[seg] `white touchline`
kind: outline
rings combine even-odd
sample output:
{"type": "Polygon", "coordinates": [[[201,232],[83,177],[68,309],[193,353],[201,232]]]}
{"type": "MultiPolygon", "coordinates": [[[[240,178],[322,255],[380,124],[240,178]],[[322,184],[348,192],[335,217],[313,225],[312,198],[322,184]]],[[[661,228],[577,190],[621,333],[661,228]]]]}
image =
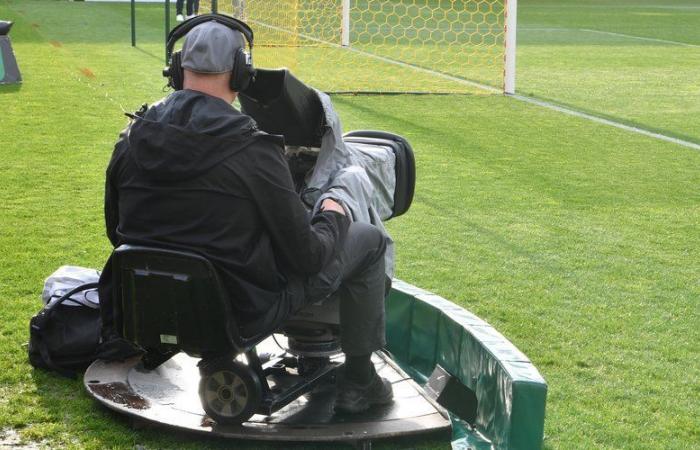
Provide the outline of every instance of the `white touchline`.
{"type": "MultiPolygon", "coordinates": [[[[581,118],[627,131],[690,148],[696,150],[700,150],[700,144],[680,139],[632,126],[579,111],[534,98],[515,94],[508,94],[507,97],[569,115],[581,118]]],[[[494,93],[503,93],[501,89],[491,86],[457,77],[411,64],[380,56],[351,47],[347,47],[303,34],[298,34],[303,38],[322,43],[341,49],[350,51],[385,62],[433,74],[455,82],[476,87],[494,93]]],[[[291,34],[297,34],[292,31],[262,22],[249,21],[254,24],[267,27],[279,31],[291,34]]]]}
{"type": "Polygon", "coordinates": [[[639,134],[656,139],[672,143],[696,150],[700,150],[700,144],[676,138],[659,133],[653,132],[642,128],[636,127],[582,112],[577,110],[529,97],[516,94],[507,96],[517,100],[543,107],[569,115],[589,120],[598,123],[610,126],[639,134]]]}
{"type": "Polygon", "coordinates": [[[613,9],[625,9],[627,10],[631,8],[644,9],[657,9],[680,10],[696,10],[700,9],[700,6],[694,5],[663,5],[659,4],[655,5],[633,4],[615,5],[606,4],[594,5],[582,5],[584,4],[568,5],[553,4],[551,5],[528,5],[528,9],[560,9],[564,8],[579,9],[604,9],[608,10],[613,9]]]}
{"type": "Polygon", "coordinates": [[[579,29],[582,31],[592,33],[602,34],[616,36],[631,39],[641,40],[655,42],[671,44],[676,45],[683,46],[687,47],[700,48],[700,45],[687,43],[676,41],[645,37],[626,34],[613,32],[604,31],[588,29],[579,29]]]}

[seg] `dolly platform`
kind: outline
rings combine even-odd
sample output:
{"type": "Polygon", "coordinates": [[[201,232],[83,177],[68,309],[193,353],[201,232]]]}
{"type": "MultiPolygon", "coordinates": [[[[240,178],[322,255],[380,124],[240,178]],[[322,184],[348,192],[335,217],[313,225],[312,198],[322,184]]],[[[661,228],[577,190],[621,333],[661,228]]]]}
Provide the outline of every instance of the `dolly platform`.
{"type": "MultiPolygon", "coordinates": [[[[197,390],[199,375],[196,359],[180,353],[153,371],[144,370],[138,357],[121,363],[97,361],[85,372],[84,382],[89,394],[105,406],[135,419],[203,434],[247,440],[361,443],[362,448],[368,448],[373,440],[410,435],[440,433],[449,439],[450,421],[445,410],[426,397],[422,389],[385,354],[377,354],[372,358],[377,371],[393,383],[395,402],[391,405],[371,409],[367,413],[356,415],[340,415],[333,412],[334,385],[329,383],[321,385],[270,416],[256,415],[242,425],[219,425],[209,419],[203,411],[197,390]]],[[[262,348],[272,344],[264,341],[262,348]]]]}

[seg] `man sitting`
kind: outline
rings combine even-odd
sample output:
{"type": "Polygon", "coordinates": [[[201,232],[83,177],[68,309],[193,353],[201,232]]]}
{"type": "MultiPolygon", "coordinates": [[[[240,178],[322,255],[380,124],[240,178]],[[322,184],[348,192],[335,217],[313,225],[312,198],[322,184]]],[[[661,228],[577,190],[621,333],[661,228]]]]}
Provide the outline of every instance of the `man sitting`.
{"type": "MultiPolygon", "coordinates": [[[[370,360],[372,353],[385,345],[384,301],[385,291],[384,255],[386,244],[384,236],[372,225],[350,222],[341,204],[329,198],[312,218],[295,191],[284,153],[283,139],[259,131],[254,121],[231,106],[237,95],[233,77],[235,55],[246,46],[241,32],[211,20],[193,28],[186,36],[180,58],[185,77],[182,88],[136,114],[120,136],[107,169],[105,208],[107,235],[115,247],[125,243],[158,246],[201,253],[215,265],[235,309],[239,322],[263,321],[265,327],[273,327],[309,303],[323,300],[338,291],[340,298],[341,348],[347,357],[335,405],[338,411],[357,412],[392,400],[391,384],[377,375],[370,360]]],[[[102,275],[100,292],[106,349],[119,339],[114,327],[111,293],[111,264],[109,260],[102,275]]]]}

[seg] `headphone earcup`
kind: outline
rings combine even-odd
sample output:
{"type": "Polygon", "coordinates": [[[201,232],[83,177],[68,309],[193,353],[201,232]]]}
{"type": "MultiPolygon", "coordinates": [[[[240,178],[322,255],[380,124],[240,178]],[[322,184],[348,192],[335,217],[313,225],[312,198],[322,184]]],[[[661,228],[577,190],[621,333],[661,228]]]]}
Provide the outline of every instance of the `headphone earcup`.
{"type": "Polygon", "coordinates": [[[169,86],[176,90],[182,90],[184,82],[184,76],[183,69],[181,63],[181,52],[177,51],[172,54],[169,69],[169,86]]]}
{"type": "Polygon", "coordinates": [[[250,83],[253,71],[249,64],[249,58],[244,49],[239,48],[235,54],[233,67],[231,75],[230,86],[233,91],[240,92],[246,90],[250,83]]]}

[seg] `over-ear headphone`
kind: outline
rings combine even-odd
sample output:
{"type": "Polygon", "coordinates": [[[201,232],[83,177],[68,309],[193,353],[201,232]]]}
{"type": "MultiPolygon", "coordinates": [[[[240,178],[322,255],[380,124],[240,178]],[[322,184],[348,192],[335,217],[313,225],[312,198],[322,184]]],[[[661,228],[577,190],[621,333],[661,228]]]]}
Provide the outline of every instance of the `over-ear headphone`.
{"type": "Polygon", "coordinates": [[[233,68],[231,74],[230,85],[231,89],[237,92],[245,91],[254,77],[255,73],[252,62],[253,38],[253,31],[246,23],[230,16],[219,14],[203,14],[182,23],[171,30],[167,38],[166,48],[169,64],[163,71],[163,76],[168,78],[168,85],[177,91],[183,89],[184,75],[181,52],[173,52],[176,42],[197,26],[208,21],[214,21],[242,34],[247,42],[249,50],[247,53],[244,48],[239,48],[234,55],[233,68]]]}

